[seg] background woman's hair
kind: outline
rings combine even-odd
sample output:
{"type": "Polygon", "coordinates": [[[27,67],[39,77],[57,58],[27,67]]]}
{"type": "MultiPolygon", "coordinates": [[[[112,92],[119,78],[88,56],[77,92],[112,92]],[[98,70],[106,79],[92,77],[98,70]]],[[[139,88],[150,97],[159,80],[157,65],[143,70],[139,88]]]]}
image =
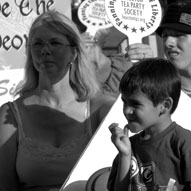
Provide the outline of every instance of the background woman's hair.
{"type": "Polygon", "coordinates": [[[21,94],[19,95],[24,95],[24,94],[33,90],[37,88],[39,79],[39,72],[35,69],[31,53],[31,41],[35,32],[40,26],[45,25],[55,32],[65,35],[69,41],[76,50],[76,54],[75,59],[70,69],[70,82],[72,89],[76,92],[78,101],[83,101],[90,98],[96,94],[99,90],[99,85],[96,79],[94,69],[92,65],[88,59],[85,46],[80,35],[79,31],[77,27],[73,22],[73,21],[66,16],[56,11],[49,11],[42,14],[34,20],[31,26],[28,38],[28,43],[26,47],[26,51],[27,57],[25,67],[25,77],[22,83],[17,87],[16,91],[16,95],[21,94]]]}

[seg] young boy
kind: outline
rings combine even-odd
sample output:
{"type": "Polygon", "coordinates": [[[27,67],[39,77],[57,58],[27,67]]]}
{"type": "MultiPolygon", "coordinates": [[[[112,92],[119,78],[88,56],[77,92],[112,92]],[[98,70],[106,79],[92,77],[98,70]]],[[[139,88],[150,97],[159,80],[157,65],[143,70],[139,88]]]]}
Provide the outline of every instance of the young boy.
{"type": "Polygon", "coordinates": [[[191,99],[191,53],[190,55],[191,49],[191,1],[189,0],[185,0],[183,1],[179,1],[171,3],[170,3],[165,12],[162,20],[160,25],[156,31],[156,32],[162,39],[164,52],[167,59],[171,61],[172,64],[176,67],[180,74],[181,80],[182,91],[188,95],[191,99]]]}
{"type": "Polygon", "coordinates": [[[119,152],[113,163],[111,173],[108,182],[108,190],[113,191],[166,191],[170,178],[176,181],[174,189],[178,191],[182,190],[187,191],[191,190],[191,131],[184,129],[171,119],[171,115],[175,110],[178,104],[180,94],[181,86],[179,75],[175,67],[167,60],[156,58],[152,58],[143,60],[128,70],[124,75],[120,83],[120,89],[122,100],[124,104],[123,109],[124,114],[128,121],[128,123],[123,130],[115,123],[111,124],[109,128],[112,134],[111,138],[114,145],[115,145],[119,152]],[[128,133],[129,130],[136,134],[129,138],[128,133]]]}

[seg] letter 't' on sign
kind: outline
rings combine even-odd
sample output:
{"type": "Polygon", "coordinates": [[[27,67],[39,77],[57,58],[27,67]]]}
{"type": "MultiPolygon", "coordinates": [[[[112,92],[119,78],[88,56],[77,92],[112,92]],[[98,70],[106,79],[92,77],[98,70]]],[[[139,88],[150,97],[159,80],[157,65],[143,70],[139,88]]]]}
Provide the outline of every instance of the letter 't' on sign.
{"type": "Polygon", "coordinates": [[[78,9],[78,17],[81,22],[87,27],[87,31],[85,32],[88,32],[92,35],[90,36],[94,36],[96,32],[100,29],[108,28],[112,26],[112,24],[109,19],[105,11],[105,3],[104,5],[105,0],[86,0],[82,2],[78,9]]]}
{"type": "Polygon", "coordinates": [[[142,38],[151,34],[157,29],[161,21],[162,13],[161,7],[159,1],[157,0],[105,0],[105,9],[108,16],[108,17],[113,25],[121,32],[128,36],[129,42],[129,44],[137,43],[142,42],[142,38]]]}

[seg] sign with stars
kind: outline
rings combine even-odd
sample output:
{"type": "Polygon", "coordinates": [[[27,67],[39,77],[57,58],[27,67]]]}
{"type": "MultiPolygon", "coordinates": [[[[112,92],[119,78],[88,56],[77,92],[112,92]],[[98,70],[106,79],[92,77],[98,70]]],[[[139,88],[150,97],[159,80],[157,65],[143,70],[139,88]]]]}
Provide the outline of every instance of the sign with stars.
{"type": "Polygon", "coordinates": [[[104,5],[105,0],[87,0],[83,1],[78,9],[78,17],[83,24],[87,27],[87,32],[88,32],[93,36],[94,36],[98,29],[102,29],[111,27],[112,25],[105,11],[105,3],[104,5]]]}
{"type": "Polygon", "coordinates": [[[151,34],[156,30],[160,23],[162,15],[162,12],[160,4],[158,0],[105,0],[105,9],[108,16],[108,17],[113,25],[121,32],[128,36],[130,44],[143,41],[142,40],[142,38],[151,34]]]}

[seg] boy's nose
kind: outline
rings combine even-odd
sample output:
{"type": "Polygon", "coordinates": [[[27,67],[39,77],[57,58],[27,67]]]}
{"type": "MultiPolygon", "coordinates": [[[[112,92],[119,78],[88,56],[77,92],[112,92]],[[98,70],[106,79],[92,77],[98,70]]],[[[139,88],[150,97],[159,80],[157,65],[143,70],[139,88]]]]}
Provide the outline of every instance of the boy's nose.
{"type": "Polygon", "coordinates": [[[125,106],[127,107],[124,107],[124,114],[127,115],[132,115],[134,112],[133,108],[129,106],[125,106]]]}
{"type": "Polygon", "coordinates": [[[167,48],[171,48],[175,46],[176,44],[176,37],[170,36],[168,36],[165,41],[164,44],[165,44],[167,48]]]}

